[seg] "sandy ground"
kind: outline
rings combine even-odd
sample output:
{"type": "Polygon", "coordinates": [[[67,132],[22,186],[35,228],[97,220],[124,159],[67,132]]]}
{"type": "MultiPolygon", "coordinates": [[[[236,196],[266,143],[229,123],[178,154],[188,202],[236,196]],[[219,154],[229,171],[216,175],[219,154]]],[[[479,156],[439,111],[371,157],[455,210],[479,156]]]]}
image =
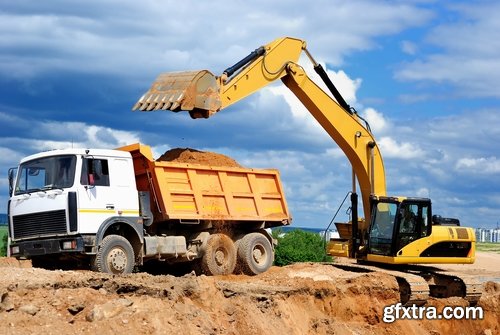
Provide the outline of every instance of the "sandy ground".
{"type": "Polygon", "coordinates": [[[472,274],[477,275],[479,279],[483,282],[492,281],[500,282],[500,254],[495,253],[481,252],[476,252],[476,259],[474,264],[446,265],[441,265],[440,268],[447,269],[453,271],[457,271],[468,274],[472,274]]]}
{"type": "MultiPolygon", "coordinates": [[[[282,268],[273,267],[266,273],[253,277],[235,275],[212,277],[188,275],[181,277],[140,273],[123,276],[116,276],[83,271],[51,271],[29,267],[30,263],[22,263],[10,258],[0,259],[0,334],[139,334],[281,334],[500,334],[500,254],[477,253],[477,264],[462,266],[445,266],[468,274],[477,273],[484,281],[482,297],[478,304],[484,311],[484,320],[399,320],[389,324],[383,321],[383,307],[399,302],[398,284],[390,275],[375,273],[355,273],[344,271],[327,264],[296,264],[282,268]]],[[[461,298],[431,299],[427,303],[440,309],[446,306],[466,306],[467,302],[461,298]]]]}

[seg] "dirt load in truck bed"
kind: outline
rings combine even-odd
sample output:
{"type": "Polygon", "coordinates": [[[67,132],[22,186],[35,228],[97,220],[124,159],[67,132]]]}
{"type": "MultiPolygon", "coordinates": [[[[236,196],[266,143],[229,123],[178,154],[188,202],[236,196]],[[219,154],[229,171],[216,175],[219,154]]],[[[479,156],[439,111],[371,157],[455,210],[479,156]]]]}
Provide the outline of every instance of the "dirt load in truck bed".
{"type": "MultiPolygon", "coordinates": [[[[121,276],[83,271],[51,271],[35,268],[28,268],[26,263],[0,257],[0,319],[2,323],[0,334],[98,334],[264,334],[268,335],[301,334],[433,334],[500,334],[500,271],[497,267],[500,255],[478,253],[478,264],[467,266],[453,266],[454,270],[477,274],[484,283],[482,296],[478,304],[484,311],[484,320],[428,320],[398,320],[392,323],[383,323],[383,308],[399,301],[398,285],[395,277],[382,273],[353,273],[325,264],[302,263],[284,267],[273,267],[265,273],[255,276],[233,275],[212,277],[188,275],[183,277],[137,273],[121,276]]],[[[468,303],[462,298],[431,299],[427,303],[441,311],[444,306],[464,306],[468,303]]]]}
{"type": "Polygon", "coordinates": [[[233,159],[225,155],[213,152],[207,152],[193,149],[189,148],[175,148],[165,152],[157,161],[166,161],[182,163],[196,164],[220,167],[243,167],[233,159]]]}

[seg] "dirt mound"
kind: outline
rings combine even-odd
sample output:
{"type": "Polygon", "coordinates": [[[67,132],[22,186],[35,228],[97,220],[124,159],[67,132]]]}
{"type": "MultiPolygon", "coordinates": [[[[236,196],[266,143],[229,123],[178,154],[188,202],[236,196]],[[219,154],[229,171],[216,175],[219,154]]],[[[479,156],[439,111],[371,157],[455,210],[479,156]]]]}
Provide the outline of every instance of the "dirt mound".
{"type": "Polygon", "coordinates": [[[29,268],[32,266],[30,260],[17,260],[16,258],[10,257],[0,257],[0,267],[14,267],[29,268]]]}
{"type": "Polygon", "coordinates": [[[227,156],[218,153],[201,151],[189,148],[175,148],[165,152],[157,161],[166,161],[184,163],[206,165],[210,166],[225,167],[243,167],[233,159],[227,156]]]}
{"type": "MultiPolygon", "coordinates": [[[[106,334],[126,333],[165,334],[175,333],[196,334],[355,334],[498,334],[500,330],[500,294],[496,283],[488,283],[479,304],[485,311],[485,318],[481,320],[398,320],[393,323],[383,323],[383,307],[399,302],[398,284],[394,277],[381,273],[353,273],[325,264],[302,263],[284,267],[272,267],[269,271],[253,277],[232,275],[214,277],[187,275],[180,277],[142,273],[119,276],[83,271],[51,271],[35,268],[19,268],[15,262],[5,260],[6,267],[0,267],[0,318],[2,322],[2,333],[11,334],[89,334],[93,333],[106,334]]],[[[430,306],[463,306],[467,302],[460,298],[429,300],[430,306]]]]}

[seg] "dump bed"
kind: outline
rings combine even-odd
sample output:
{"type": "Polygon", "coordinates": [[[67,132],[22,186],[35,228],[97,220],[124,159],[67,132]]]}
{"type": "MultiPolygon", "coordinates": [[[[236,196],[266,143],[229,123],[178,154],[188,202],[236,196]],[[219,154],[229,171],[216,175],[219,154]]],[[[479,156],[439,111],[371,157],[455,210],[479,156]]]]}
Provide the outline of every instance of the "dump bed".
{"type": "Polygon", "coordinates": [[[134,144],[118,149],[132,153],[138,191],[150,191],[151,207],[156,221],[179,220],[186,222],[201,220],[245,221],[264,222],[266,227],[271,227],[289,224],[291,220],[288,209],[278,171],[273,169],[251,169],[235,167],[220,167],[154,160],[149,146],[138,144],[134,144]]]}

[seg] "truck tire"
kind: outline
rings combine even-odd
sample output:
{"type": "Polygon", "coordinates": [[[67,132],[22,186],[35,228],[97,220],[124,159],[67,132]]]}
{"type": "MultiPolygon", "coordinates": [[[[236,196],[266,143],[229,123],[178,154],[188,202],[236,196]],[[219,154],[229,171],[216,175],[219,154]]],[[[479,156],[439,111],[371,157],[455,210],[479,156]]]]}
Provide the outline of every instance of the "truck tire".
{"type": "Polygon", "coordinates": [[[201,259],[201,268],[203,274],[210,275],[225,275],[233,273],[236,265],[236,249],[234,243],[231,238],[224,234],[217,233],[210,236],[207,241],[204,254],[201,259]]]}
{"type": "Polygon", "coordinates": [[[274,253],[270,242],[262,233],[250,233],[241,238],[238,243],[238,260],[239,270],[248,275],[256,275],[267,271],[272,265],[274,258],[274,253]]]}
{"type": "Polygon", "coordinates": [[[120,235],[107,235],[101,242],[98,248],[98,250],[93,260],[92,269],[99,272],[114,274],[125,274],[132,273],[135,263],[135,257],[133,249],[129,241],[120,235]]]}

